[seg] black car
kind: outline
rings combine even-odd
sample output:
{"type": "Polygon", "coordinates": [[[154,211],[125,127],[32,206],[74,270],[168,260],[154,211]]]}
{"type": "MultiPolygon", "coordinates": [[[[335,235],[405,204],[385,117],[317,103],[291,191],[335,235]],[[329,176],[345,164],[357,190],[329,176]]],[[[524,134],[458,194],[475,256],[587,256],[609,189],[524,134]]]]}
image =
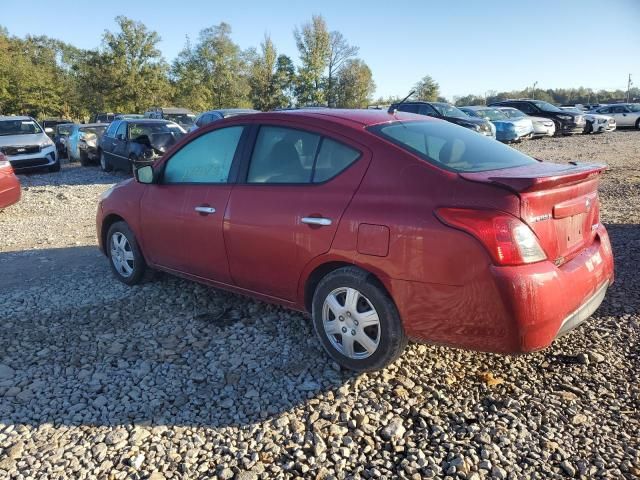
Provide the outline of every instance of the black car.
{"type": "Polygon", "coordinates": [[[55,132],[55,128],[57,125],[75,123],[71,120],[62,118],[45,118],[40,123],[43,129],[48,136],[52,138],[55,132]]]}
{"type": "Polygon", "coordinates": [[[109,123],[113,121],[116,117],[118,114],[110,112],[102,112],[98,113],[95,113],[91,118],[90,124],[91,123],[109,123]]]}
{"type": "Polygon", "coordinates": [[[55,126],[53,135],[52,139],[56,147],[59,158],[63,158],[67,156],[67,141],[74,124],[72,123],[63,123],[55,126]]]}
{"type": "Polygon", "coordinates": [[[177,124],[168,120],[144,119],[142,120],[115,120],[110,124],[100,141],[100,166],[105,171],[109,171],[115,168],[130,172],[134,164],[151,163],[161,156],[169,147],[175,143],[187,132],[177,124]]]}
{"type": "Polygon", "coordinates": [[[452,105],[442,102],[410,101],[391,105],[390,109],[407,112],[439,118],[458,125],[465,127],[487,136],[495,137],[495,133],[489,121],[483,119],[471,117],[459,109],[452,105]]]}
{"type": "Polygon", "coordinates": [[[578,113],[563,110],[545,101],[528,99],[518,99],[516,100],[507,100],[491,103],[490,106],[503,106],[515,108],[530,116],[543,117],[551,119],[554,123],[556,127],[556,135],[582,134],[586,126],[585,116],[578,113]]]}

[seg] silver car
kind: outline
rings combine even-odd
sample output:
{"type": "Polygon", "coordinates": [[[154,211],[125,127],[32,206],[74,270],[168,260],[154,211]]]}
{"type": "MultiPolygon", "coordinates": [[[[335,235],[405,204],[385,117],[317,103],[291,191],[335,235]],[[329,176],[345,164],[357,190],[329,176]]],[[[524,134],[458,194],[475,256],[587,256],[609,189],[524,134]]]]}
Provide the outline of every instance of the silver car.
{"type": "Polygon", "coordinates": [[[618,127],[635,127],[636,129],[640,129],[640,104],[636,103],[622,103],[620,104],[614,104],[602,106],[590,111],[589,113],[603,114],[614,118],[618,127]]]}
{"type": "Polygon", "coordinates": [[[583,133],[587,134],[594,133],[599,133],[616,130],[617,125],[615,119],[611,116],[587,112],[577,107],[562,106],[561,109],[575,113],[585,114],[586,125],[583,133]]]}
{"type": "Polygon", "coordinates": [[[6,155],[16,174],[41,169],[47,169],[54,172],[60,170],[60,164],[55,145],[42,128],[33,118],[26,116],[0,116],[0,151],[6,155]]]}
{"type": "Polygon", "coordinates": [[[542,117],[530,116],[515,108],[511,107],[496,106],[495,108],[503,112],[507,117],[515,119],[524,118],[530,119],[533,125],[533,137],[554,136],[556,128],[554,122],[548,118],[542,117]]]}

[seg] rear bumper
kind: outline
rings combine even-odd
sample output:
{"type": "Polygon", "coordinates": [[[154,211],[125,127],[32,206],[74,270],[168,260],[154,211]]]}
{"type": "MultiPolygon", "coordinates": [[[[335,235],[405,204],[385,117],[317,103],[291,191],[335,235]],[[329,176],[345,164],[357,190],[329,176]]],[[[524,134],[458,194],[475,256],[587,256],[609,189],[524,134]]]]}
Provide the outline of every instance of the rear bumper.
{"type": "Polygon", "coordinates": [[[566,333],[587,319],[597,309],[614,277],[612,252],[606,230],[600,225],[595,242],[559,268],[548,260],[528,265],[508,267],[488,266],[468,285],[450,286],[391,280],[391,293],[397,304],[407,334],[413,339],[474,350],[513,354],[530,352],[546,348],[559,336],[566,333]]]}
{"type": "Polygon", "coordinates": [[[19,180],[13,173],[6,173],[0,172],[0,210],[5,208],[18,202],[21,197],[21,188],[19,180]]]}

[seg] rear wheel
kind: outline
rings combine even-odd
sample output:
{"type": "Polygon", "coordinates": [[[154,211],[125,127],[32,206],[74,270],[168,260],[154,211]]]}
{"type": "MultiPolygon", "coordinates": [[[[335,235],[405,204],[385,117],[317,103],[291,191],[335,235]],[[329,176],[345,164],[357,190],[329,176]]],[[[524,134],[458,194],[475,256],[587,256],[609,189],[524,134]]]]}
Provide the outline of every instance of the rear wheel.
{"type": "Polygon", "coordinates": [[[635,127],[636,129],[640,129],[640,117],[636,120],[635,127]]]}
{"type": "Polygon", "coordinates": [[[113,224],[109,229],[105,249],[110,260],[111,268],[117,279],[128,285],[134,285],[142,282],[145,278],[148,268],[133,233],[125,222],[120,221],[113,224]]]}
{"type": "Polygon", "coordinates": [[[102,170],[106,172],[110,172],[113,168],[110,163],[108,159],[106,157],[103,151],[101,151],[100,154],[100,165],[102,170]]]}
{"type": "Polygon", "coordinates": [[[321,280],[314,294],[312,306],[312,313],[314,328],[321,343],[329,355],[342,366],[355,371],[364,371],[381,369],[396,360],[402,353],[407,343],[401,320],[394,303],[379,283],[371,274],[354,267],[344,267],[330,273],[321,280]]]}
{"type": "Polygon", "coordinates": [[[83,166],[88,166],[90,163],[89,158],[86,152],[82,151],[80,151],[80,164],[83,166]]]}

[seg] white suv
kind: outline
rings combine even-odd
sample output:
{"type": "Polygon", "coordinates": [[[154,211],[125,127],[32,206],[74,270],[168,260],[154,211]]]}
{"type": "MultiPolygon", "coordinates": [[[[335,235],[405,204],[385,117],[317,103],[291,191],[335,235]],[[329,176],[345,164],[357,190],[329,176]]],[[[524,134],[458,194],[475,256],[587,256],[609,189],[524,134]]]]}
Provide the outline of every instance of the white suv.
{"type": "Polygon", "coordinates": [[[39,169],[47,169],[54,172],[60,170],[60,161],[57,155],[55,145],[42,128],[33,118],[25,116],[0,116],[0,150],[8,159],[16,173],[22,173],[39,169]]]}

